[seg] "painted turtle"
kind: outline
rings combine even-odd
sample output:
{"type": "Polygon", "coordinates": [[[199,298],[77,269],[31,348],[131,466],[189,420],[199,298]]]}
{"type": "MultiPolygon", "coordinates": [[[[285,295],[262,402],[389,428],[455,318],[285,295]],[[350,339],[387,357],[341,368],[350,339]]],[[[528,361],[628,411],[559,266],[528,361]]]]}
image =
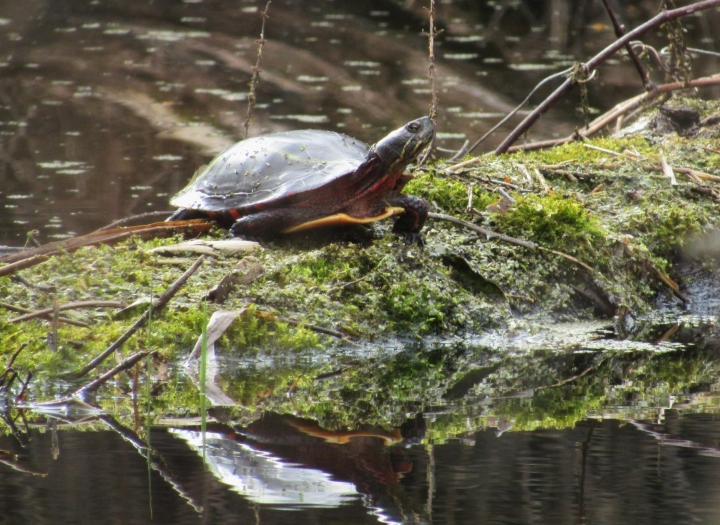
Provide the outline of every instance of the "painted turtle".
{"type": "Polygon", "coordinates": [[[429,206],[422,199],[399,193],[407,180],[404,170],[430,142],[434,132],[432,121],[427,117],[411,121],[370,147],[346,135],[329,131],[309,130],[281,132],[244,140],[223,151],[206,167],[200,168],[189,184],[171,200],[171,204],[181,208],[167,220],[181,220],[209,217],[230,230],[233,236],[260,237],[270,234],[294,232],[327,225],[372,222],[394,215],[399,215],[392,230],[410,239],[417,237],[427,216],[429,206]]]}

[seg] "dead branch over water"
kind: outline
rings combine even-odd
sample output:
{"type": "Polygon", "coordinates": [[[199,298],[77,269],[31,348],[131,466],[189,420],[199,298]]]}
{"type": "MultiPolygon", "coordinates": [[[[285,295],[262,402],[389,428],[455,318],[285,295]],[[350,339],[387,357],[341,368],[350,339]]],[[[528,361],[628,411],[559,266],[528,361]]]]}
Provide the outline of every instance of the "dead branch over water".
{"type": "Polygon", "coordinates": [[[520,150],[528,151],[550,147],[583,139],[596,133],[615,121],[650,102],[672,92],[693,88],[720,85],[720,74],[710,76],[692,80],[688,82],[674,82],[657,86],[652,90],[632,98],[619,104],[590,123],[586,129],[560,139],[556,139],[509,147],[507,153],[520,150]]]}
{"type": "Polygon", "coordinates": [[[72,252],[82,247],[103,244],[109,245],[118,243],[136,235],[143,239],[156,238],[182,232],[188,235],[197,235],[201,233],[206,233],[211,229],[212,225],[209,221],[201,220],[167,222],[107,230],[101,230],[85,235],[47,244],[20,252],[0,257],[0,263],[7,263],[0,268],[0,276],[10,275],[20,270],[42,263],[50,257],[61,253],[72,252]]]}
{"type": "MultiPolygon", "coordinates": [[[[582,65],[588,75],[595,71],[598,67],[630,42],[646,32],[672,20],[698,12],[720,6],[720,0],[706,0],[688,6],[664,11],[633,30],[627,33],[582,65]]],[[[495,154],[501,154],[507,152],[512,144],[522,135],[545,113],[569,91],[577,81],[571,76],[549,96],[511,132],[495,150],[495,154]]]]}
{"type": "MultiPolygon", "coordinates": [[[[625,48],[639,74],[646,91],[651,91],[656,87],[650,79],[645,68],[641,62],[631,43],[626,43],[625,48]]],[[[611,6],[610,5],[608,0],[603,0],[603,3],[613,26],[617,38],[621,38],[626,33],[626,28],[619,23],[611,6]]]]}

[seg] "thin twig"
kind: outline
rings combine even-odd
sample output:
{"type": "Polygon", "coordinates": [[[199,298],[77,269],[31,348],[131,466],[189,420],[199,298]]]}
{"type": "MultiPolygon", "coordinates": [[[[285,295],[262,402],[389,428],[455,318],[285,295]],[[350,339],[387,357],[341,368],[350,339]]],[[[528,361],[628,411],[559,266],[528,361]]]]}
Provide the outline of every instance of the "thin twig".
{"type": "Polygon", "coordinates": [[[259,81],[260,66],[262,61],[262,51],[263,47],[266,42],[265,35],[265,30],[266,22],[269,17],[267,13],[268,12],[271,1],[268,1],[264,11],[261,11],[262,22],[261,26],[260,37],[256,42],[258,43],[258,52],[255,65],[252,68],[252,76],[249,85],[248,102],[246,118],[243,125],[243,138],[247,138],[252,117],[252,112],[256,102],[256,94],[255,96],[256,87],[259,81]]]}
{"type": "Polygon", "coordinates": [[[282,322],[299,327],[301,326],[312,331],[342,339],[347,339],[347,335],[337,331],[330,329],[306,323],[278,315],[265,311],[256,311],[255,313],[256,317],[265,320],[273,320],[282,322]]]}
{"type": "Polygon", "coordinates": [[[43,245],[39,247],[0,257],[0,263],[7,263],[0,268],[0,276],[9,275],[18,271],[44,262],[51,256],[61,253],[72,252],[82,247],[103,244],[115,244],[136,235],[144,239],[161,237],[181,232],[194,235],[207,232],[211,229],[213,223],[202,219],[185,221],[164,222],[96,232],[77,237],[43,245]]]}
{"type": "MultiPolygon", "coordinates": [[[[88,308],[124,308],[124,303],[116,301],[93,300],[91,301],[80,301],[71,303],[67,303],[62,305],[58,305],[57,311],[61,311],[88,308]]],[[[56,309],[54,307],[30,312],[22,316],[8,320],[9,323],[16,323],[39,317],[44,317],[54,313],[56,309]]]]}
{"type": "Polygon", "coordinates": [[[492,231],[462,219],[449,215],[440,213],[430,212],[427,217],[435,219],[443,220],[457,224],[486,236],[489,239],[496,238],[503,241],[533,250],[537,250],[539,246],[534,242],[516,238],[492,231]]]}
{"type": "Polygon", "coordinates": [[[428,217],[452,222],[484,235],[489,239],[496,238],[496,239],[533,250],[540,250],[549,252],[563,257],[581,266],[592,273],[594,269],[585,263],[574,257],[559,251],[543,247],[534,242],[516,238],[495,232],[484,228],[459,218],[441,213],[429,212],[428,217]]]}
{"type": "Polygon", "coordinates": [[[169,302],[185,283],[189,277],[193,275],[203,262],[205,256],[200,256],[191,267],[178,278],[162,295],[158,300],[156,304],[152,305],[127,331],[104,351],[81,370],[70,375],[74,378],[79,378],[84,376],[96,368],[110,355],[118,349],[137,331],[146,324],[150,317],[160,311],[169,302]]]}
{"type": "Polygon", "coordinates": [[[540,81],[526,97],[511,111],[482,136],[465,151],[461,150],[450,159],[451,161],[461,157],[462,155],[469,154],[489,136],[499,128],[527,104],[530,99],[544,84],[561,76],[566,76],[570,74],[573,68],[569,68],[562,71],[552,74],[540,81]]]}
{"type": "Polygon", "coordinates": [[[139,223],[147,223],[148,219],[154,222],[157,220],[169,217],[175,210],[171,210],[169,211],[158,211],[148,212],[127,217],[114,221],[96,230],[96,232],[105,231],[129,225],[135,225],[139,223]]]}
{"type": "MultiPolygon", "coordinates": [[[[680,17],[689,15],[702,10],[706,10],[720,5],[720,0],[706,0],[684,7],[663,11],[648,21],[627,33],[592,58],[585,64],[585,68],[588,73],[592,72],[600,65],[622,48],[629,42],[648,31],[657,27],[662,24],[680,17]]],[[[529,115],[517,126],[495,150],[498,155],[507,152],[510,146],[522,135],[545,113],[567,93],[573,86],[575,82],[573,78],[569,78],[549,96],[529,115]]]]}
{"type": "Polygon", "coordinates": [[[713,175],[701,172],[690,168],[682,167],[675,167],[674,170],[680,173],[684,173],[693,177],[714,182],[720,182],[720,176],[713,175]]]}
{"type": "MultiPolygon", "coordinates": [[[[435,24],[435,0],[430,0],[430,6],[428,10],[429,18],[429,33],[427,34],[428,40],[428,59],[429,63],[427,75],[430,81],[431,89],[431,99],[429,116],[435,128],[437,123],[438,98],[436,82],[436,71],[435,64],[434,43],[435,37],[440,33],[436,31],[435,24]]],[[[430,145],[422,156],[418,161],[418,166],[423,166],[432,153],[435,147],[436,135],[433,134],[430,145]]]]}
{"type": "Polygon", "coordinates": [[[546,251],[565,258],[581,266],[590,272],[594,274],[594,269],[590,266],[578,259],[566,253],[551,249],[540,246],[538,246],[538,250],[546,251]]]}
{"type": "Polygon", "coordinates": [[[430,81],[431,91],[431,102],[429,116],[435,125],[437,115],[438,103],[438,99],[436,83],[436,70],[435,65],[434,42],[435,37],[439,34],[436,30],[435,25],[435,0],[430,0],[430,6],[428,10],[429,18],[429,33],[427,34],[429,47],[428,54],[429,65],[428,68],[428,77],[430,81]]]}
{"type": "MultiPolygon", "coordinates": [[[[24,314],[28,314],[33,312],[32,310],[14,305],[10,304],[11,303],[0,302],[0,307],[12,311],[24,314]]],[[[81,327],[88,328],[91,326],[86,323],[78,321],[73,320],[65,317],[58,317],[58,321],[62,323],[69,324],[81,327]]],[[[48,321],[51,316],[46,315],[42,317],[48,321]]]]}
{"type": "Polygon", "coordinates": [[[337,338],[342,339],[346,339],[347,335],[335,330],[330,329],[315,325],[309,324],[282,316],[276,316],[276,319],[287,324],[298,327],[302,327],[315,332],[331,336],[337,338]]]}

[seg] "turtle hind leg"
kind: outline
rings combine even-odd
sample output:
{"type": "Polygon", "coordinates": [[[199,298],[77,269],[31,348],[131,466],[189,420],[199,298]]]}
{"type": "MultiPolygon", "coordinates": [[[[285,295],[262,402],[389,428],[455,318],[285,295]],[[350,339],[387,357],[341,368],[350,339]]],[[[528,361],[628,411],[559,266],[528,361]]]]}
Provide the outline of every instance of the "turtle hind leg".
{"type": "Polygon", "coordinates": [[[295,226],[318,218],[318,212],[310,209],[304,210],[295,208],[291,209],[285,208],[266,210],[241,217],[233,223],[230,229],[230,234],[235,237],[239,237],[247,239],[261,238],[286,232],[295,226]]]}

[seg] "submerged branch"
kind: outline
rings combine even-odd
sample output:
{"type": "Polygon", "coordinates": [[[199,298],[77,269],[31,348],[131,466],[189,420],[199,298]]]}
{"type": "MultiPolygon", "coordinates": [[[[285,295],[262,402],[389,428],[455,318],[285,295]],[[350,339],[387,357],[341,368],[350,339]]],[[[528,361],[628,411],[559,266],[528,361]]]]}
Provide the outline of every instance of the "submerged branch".
{"type": "Polygon", "coordinates": [[[139,361],[151,353],[147,350],[142,350],[130,356],[113,368],[107,372],[75,392],[74,395],[81,395],[85,392],[94,392],[101,386],[119,373],[132,367],[139,361]]]}

